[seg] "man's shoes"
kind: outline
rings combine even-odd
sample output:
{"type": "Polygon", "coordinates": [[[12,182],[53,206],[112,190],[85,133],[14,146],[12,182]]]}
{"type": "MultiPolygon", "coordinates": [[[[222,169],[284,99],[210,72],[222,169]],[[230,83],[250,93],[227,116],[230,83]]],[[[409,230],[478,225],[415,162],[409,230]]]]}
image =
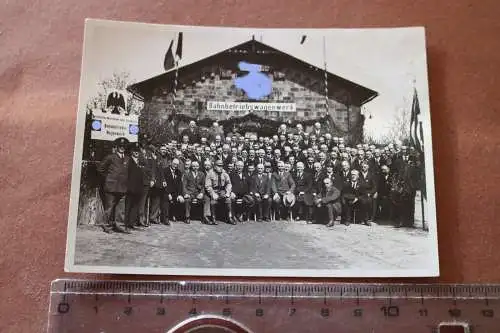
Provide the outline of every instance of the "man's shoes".
{"type": "Polygon", "coordinates": [[[371,226],[371,222],[369,221],[364,221],[363,224],[367,226],[371,226]]]}
{"type": "Polygon", "coordinates": [[[186,224],[190,224],[191,222],[190,218],[188,216],[185,221],[186,224]]]}
{"type": "Polygon", "coordinates": [[[202,224],[212,225],[210,224],[212,224],[209,218],[210,217],[206,217],[206,216],[202,218],[202,224]]]}
{"type": "Polygon", "coordinates": [[[124,231],[126,230],[116,224],[114,226],[113,224],[112,230],[119,233],[127,233],[124,231]]]}
{"type": "Polygon", "coordinates": [[[112,232],[112,227],[111,227],[107,225],[102,225],[102,228],[105,233],[111,234],[112,232]]]}
{"type": "Polygon", "coordinates": [[[296,216],[298,217],[295,217],[295,221],[297,221],[297,222],[301,220],[300,216],[296,216]]]}
{"type": "Polygon", "coordinates": [[[215,217],[214,216],[210,216],[211,225],[218,225],[218,222],[217,222],[215,217]]]}
{"type": "Polygon", "coordinates": [[[344,221],[343,224],[346,226],[348,226],[352,223],[349,221],[344,221]]]}
{"type": "Polygon", "coordinates": [[[164,221],[161,223],[164,225],[170,226],[171,224],[169,220],[168,219],[164,221]]]}
{"type": "Polygon", "coordinates": [[[330,228],[334,226],[334,224],[335,226],[334,221],[330,221],[326,226],[326,227],[330,228]]]}
{"type": "Polygon", "coordinates": [[[261,218],[257,218],[257,222],[262,222],[263,220],[261,218]]]}
{"type": "Polygon", "coordinates": [[[238,221],[238,219],[237,218],[233,216],[234,217],[228,217],[227,219],[227,223],[234,225],[236,225],[238,221]]]}

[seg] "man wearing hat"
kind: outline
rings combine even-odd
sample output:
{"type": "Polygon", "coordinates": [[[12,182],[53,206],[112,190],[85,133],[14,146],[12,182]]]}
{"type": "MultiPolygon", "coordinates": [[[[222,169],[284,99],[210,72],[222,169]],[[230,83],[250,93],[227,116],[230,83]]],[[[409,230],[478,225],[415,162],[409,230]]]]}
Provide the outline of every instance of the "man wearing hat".
{"type": "Polygon", "coordinates": [[[193,161],[191,164],[191,169],[184,174],[183,181],[183,191],[185,202],[185,212],[186,222],[188,225],[191,221],[191,206],[200,204],[203,202],[205,187],[205,176],[203,172],[199,170],[199,165],[198,161],[193,161]]]}
{"type": "Polygon", "coordinates": [[[244,163],[240,160],[236,162],[236,168],[230,176],[231,183],[232,187],[231,195],[230,195],[232,203],[234,215],[232,223],[241,222],[244,220],[243,215],[248,215],[243,212],[253,209],[254,201],[252,195],[249,194],[250,190],[250,182],[251,176],[245,174],[244,169],[244,163]]]}
{"type": "Polygon", "coordinates": [[[130,158],[125,155],[125,148],[129,141],[125,138],[122,137],[115,140],[116,152],[108,155],[98,164],[97,170],[104,178],[104,206],[106,221],[103,230],[108,233],[112,231],[125,232],[125,230],[118,226],[116,220],[117,212],[116,208],[127,192],[128,177],[130,158]]]}
{"type": "Polygon", "coordinates": [[[278,171],[273,174],[272,191],[273,195],[273,199],[275,206],[275,211],[279,213],[284,210],[284,216],[289,216],[289,210],[291,206],[295,203],[295,198],[294,194],[295,188],[295,183],[292,176],[284,170],[285,166],[284,161],[279,161],[277,164],[278,171]]]}
{"type": "MultiPolygon", "coordinates": [[[[329,178],[325,178],[323,181],[323,185],[322,190],[315,203],[317,208],[321,209],[326,207],[328,214],[328,220],[327,227],[333,227],[336,219],[341,213],[341,204],[340,200],[341,196],[341,190],[334,186],[333,181],[329,178]]],[[[318,216],[320,214],[315,214],[318,216]]]]}
{"type": "Polygon", "coordinates": [[[146,144],[150,142],[146,133],[140,139],[139,143],[140,151],[139,159],[139,163],[142,167],[143,179],[143,188],[140,201],[139,208],[139,226],[148,226],[148,217],[149,211],[147,203],[151,193],[151,189],[154,185],[155,179],[155,166],[156,162],[153,156],[153,152],[148,150],[146,144]]]}
{"type": "MultiPolygon", "coordinates": [[[[249,194],[253,196],[256,208],[257,221],[261,222],[263,218],[266,221],[270,221],[269,214],[270,207],[272,203],[271,192],[271,180],[270,176],[264,173],[265,169],[265,165],[260,163],[257,166],[257,170],[251,179],[250,184],[250,192],[249,194]]],[[[270,171],[271,167],[269,162],[267,162],[267,167],[270,171]]]]}
{"type": "Polygon", "coordinates": [[[210,221],[210,224],[217,224],[216,219],[216,205],[219,203],[223,203],[228,213],[226,223],[235,224],[232,213],[232,208],[230,195],[231,193],[232,187],[229,175],[223,170],[223,161],[219,159],[215,163],[215,167],[207,172],[205,182],[205,189],[207,194],[205,198],[204,209],[204,214],[205,220],[210,221]]]}
{"type": "Polygon", "coordinates": [[[138,143],[130,143],[130,158],[128,171],[127,192],[125,199],[125,232],[130,234],[130,230],[135,229],[136,225],[140,225],[140,207],[142,194],[144,190],[144,185],[145,175],[144,171],[145,167],[140,158],[140,148],[138,143]]]}
{"type": "Polygon", "coordinates": [[[298,162],[296,166],[296,170],[293,174],[294,181],[296,186],[294,192],[296,199],[296,207],[295,211],[296,215],[296,220],[303,218],[305,214],[305,219],[308,223],[312,217],[312,208],[313,203],[312,190],[312,176],[308,173],[305,172],[305,168],[303,162],[298,162]]]}

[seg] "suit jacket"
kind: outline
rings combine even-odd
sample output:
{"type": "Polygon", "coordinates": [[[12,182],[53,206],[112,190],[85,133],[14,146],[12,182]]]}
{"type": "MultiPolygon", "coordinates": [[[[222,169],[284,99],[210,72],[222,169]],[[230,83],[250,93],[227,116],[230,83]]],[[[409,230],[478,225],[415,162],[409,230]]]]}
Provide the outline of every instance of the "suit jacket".
{"type": "Polygon", "coordinates": [[[184,174],[183,179],[183,193],[184,195],[188,194],[192,197],[196,196],[201,193],[204,193],[205,185],[205,176],[202,171],[198,170],[195,178],[193,171],[189,171],[184,174]]]}
{"type": "Polygon", "coordinates": [[[271,181],[268,176],[268,175],[264,173],[260,179],[258,175],[259,174],[255,174],[251,177],[250,182],[250,192],[254,194],[259,193],[260,195],[271,194],[271,185],[272,187],[271,181]]]}
{"type": "Polygon", "coordinates": [[[144,166],[140,164],[139,158],[136,164],[133,158],[130,158],[129,163],[128,174],[127,189],[127,193],[139,194],[142,193],[144,185],[143,183],[144,173],[144,166]]]}
{"type": "Polygon", "coordinates": [[[313,175],[312,173],[312,191],[313,195],[315,192],[318,196],[320,194],[323,188],[323,179],[324,181],[323,174],[324,176],[323,172],[317,172],[314,171],[313,175]]]}
{"type": "Polygon", "coordinates": [[[125,155],[121,157],[116,153],[107,156],[99,163],[97,168],[98,172],[102,174],[104,178],[104,191],[109,192],[126,193],[127,189],[128,177],[129,177],[128,170],[130,162],[130,157],[125,155]]]}
{"type": "Polygon", "coordinates": [[[265,157],[259,158],[261,157],[256,157],[253,162],[255,164],[253,165],[258,165],[260,163],[265,164],[263,163],[268,162],[268,159],[265,157]]]}
{"type": "Polygon", "coordinates": [[[392,177],[389,173],[387,176],[387,179],[385,175],[381,174],[378,179],[377,191],[379,195],[380,196],[387,197],[390,195],[391,189],[392,183],[391,185],[392,177]]]}
{"type": "Polygon", "coordinates": [[[347,201],[351,201],[355,199],[356,198],[360,198],[365,194],[364,189],[362,182],[361,182],[359,178],[354,187],[352,182],[350,181],[344,183],[344,186],[342,190],[342,199],[347,201]]]}
{"type": "Polygon", "coordinates": [[[163,178],[167,185],[166,188],[166,193],[170,194],[174,197],[176,197],[183,194],[183,190],[182,175],[181,171],[177,168],[173,173],[171,168],[165,168],[167,169],[163,169],[163,178]]]}
{"type": "Polygon", "coordinates": [[[335,187],[336,186],[331,186],[330,189],[323,188],[322,192],[321,193],[321,202],[325,204],[336,203],[334,202],[339,202],[339,201],[341,197],[341,190],[335,187]]]}
{"type": "Polygon", "coordinates": [[[351,170],[350,168],[347,172],[347,174],[344,170],[340,170],[339,172],[339,176],[343,184],[349,182],[351,178],[350,174],[351,170]]]}
{"type": "Polygon", "coordinates": [[[312,175],[309,173],[303,172],[301,177],[300,178],[296,171],[293,175],[295,183],[295,194],[302,192],[309,194],[312,190],[313,182],[312,175]]]}
{"type": "Polygon", "coordinates": [[[377,193],[377,179],[376,175],[372,172],[368,171],[366,177],[360,170],[359,179],[365,189],[365,193],[373,195],[376,191],[377,193]]]}
{"type": "Polygon", "coordinates": [[[249,193],[250,183],[250,177],[244,172],[241,173],[241,179],[238,172],[233,172],[230,176],[231,183],[232,187],[232,192],[236,194],[236,196],[240,197],[244,195],[245,194],[249,193]]]}
{"type": "Polygon", "coordinates": [[[295,183],[292,176],[288,173],[284,171],[282,176],[280,176],[278,172],[273,173],[272,181],[273,179],[272,186],[272,193],[277,193],[282,194],[288,191],[293,192],[295,191],[295,183]]]}
{"type": "Polygon", "coordinates": [[[329,174],[325,171],[322,175],[322,179],[330,178],[330,179],[332,182],[333,186],[340,190],[342,189],[344,183],[344,179],[338,174],[334,172],[333,174],[329,174]]]}
{"type": "MultiPolygon", "coordinates": [[[[189,137],[189,142],[192,143],[196,143],[200,141],[201,140],[199,130],[196,129],[192,131],[191,130],[190,128],[186,128],[181,134],[180,138],[181,140],[183,136],[186,135],[189,137]]],[[[179,141],[181,141],[180,139],[179,141]]]]}
{"type": "Polygon", "coordinates": [[[205,179],[205,189],[209,195],[213,195],[214,193],[221,194],[226,194],[232,192],[232,186],[229,175],[223,170],[220,175],[216,173],[213,169],[207,172],[205,179]],[[220,183],[218,182],[220,178],[220,183]]]}
{"type": "Polygon", "coordinates": [[[163,189],[162,183],[165,181],[164,175],[164,171],[168,169],[169,169],[170,163],[170,157],[166,156],[164,157],[159,155],[155,162],[155,182],[154,187],[159,189],[163,189]]]}
{"type": "Polygon", "coordinates": [[[143,174],[143,185],[145,186],[149,186],[150,182],[155,180],[156,169],[155,165],[157,164],[151,155],[151,154],[147,153],[145,154],[141,154],[139,158],[139,165],[141,166],[143,174]]]}

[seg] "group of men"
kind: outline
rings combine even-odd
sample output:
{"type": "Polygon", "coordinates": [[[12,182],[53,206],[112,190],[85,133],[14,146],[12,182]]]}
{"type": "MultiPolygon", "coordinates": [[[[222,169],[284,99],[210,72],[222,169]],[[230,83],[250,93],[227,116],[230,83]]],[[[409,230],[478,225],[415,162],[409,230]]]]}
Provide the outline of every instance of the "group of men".
{"type": "Polygon", "coordinates": [[[414,149],[396,143],[381,147],[365,144],[348,147],[342,138],[332,136],[317,123],[307,133],[300,123],[293,130],[282,124],[275,135],[269,137],[232,133],[226,136],[216,121],[208,134],[201,133],[193,121],[177,139],[160,145],[153,145],[144,134],[137,143],[130,143],[124,138],[116,139],[114,151],[98,163],[97,169],[103,177],[104,206],[106,219],[104,230],[130,233],[133,229],[141,229],[155,223],[169,225],[176,218],[190,224],[194,212],[192,208],[199,207],[198,219],[211,226],[222,220],[231,225],[247,221],[300,220],[325,224],[332,228],[339,217],[342,224],[359,223],[368,225],[377,220],[391,220],[396,227],[413,227],[416,192],[421,184],[423,155],[414,149]],[[125,198],[125,229],[116,224],[116,207],[125,198]]]}

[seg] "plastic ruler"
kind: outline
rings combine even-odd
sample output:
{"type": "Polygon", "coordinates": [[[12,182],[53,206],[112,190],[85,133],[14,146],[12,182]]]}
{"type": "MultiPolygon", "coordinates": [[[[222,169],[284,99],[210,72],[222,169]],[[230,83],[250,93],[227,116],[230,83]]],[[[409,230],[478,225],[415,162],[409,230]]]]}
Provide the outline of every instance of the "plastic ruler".
{"type": "Polygon", "coordinates": [[[247,332],[258,333],[273,332],[394,333],[491,333],[500,332],[500,285],[457,285],[306,283],[272,282],[230,282],[178,281],[174,282],[140,281],[55,280],[51,286],[48,333],[159,333],[239,333],[247,332]]]}

